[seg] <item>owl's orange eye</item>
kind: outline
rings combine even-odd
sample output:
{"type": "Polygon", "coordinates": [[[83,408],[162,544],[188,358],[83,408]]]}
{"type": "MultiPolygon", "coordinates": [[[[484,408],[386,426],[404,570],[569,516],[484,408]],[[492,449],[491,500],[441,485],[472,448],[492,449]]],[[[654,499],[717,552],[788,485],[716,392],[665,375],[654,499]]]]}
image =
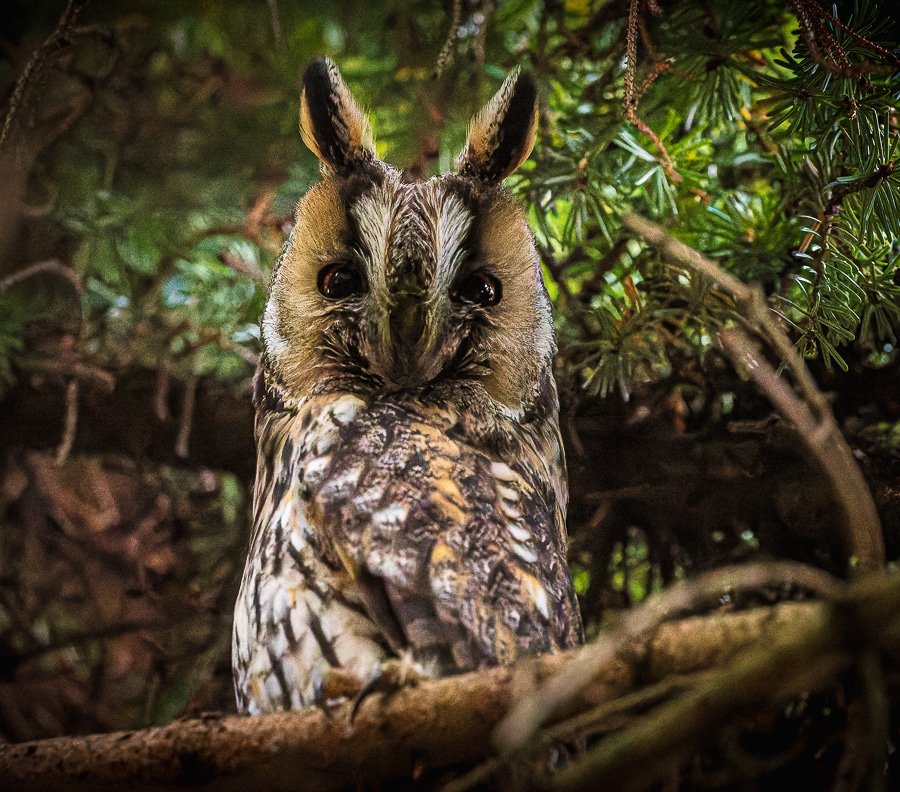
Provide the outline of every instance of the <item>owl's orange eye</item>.
{"type": "Polygon", "coordinates": [[[347,262],[336,262],[325,266],[318,272],[317,286],[320,293],[327,298],[337,300],[361,294],[366,290],[366,284],[362,274],[356,266],[347,262]]]}
{"type": "Polygon", "coordinates": [[[500,301],[502,294],[501,283],[492,273],[482,270],[478,270],[463,277],[450,292],[451,301],[484,307],[496,305],[500,301]]]}

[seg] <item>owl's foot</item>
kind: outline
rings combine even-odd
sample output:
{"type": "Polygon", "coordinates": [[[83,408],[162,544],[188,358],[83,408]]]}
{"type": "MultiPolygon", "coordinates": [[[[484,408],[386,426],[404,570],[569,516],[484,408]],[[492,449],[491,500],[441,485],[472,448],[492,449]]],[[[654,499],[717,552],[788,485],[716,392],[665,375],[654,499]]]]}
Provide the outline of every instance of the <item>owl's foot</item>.
{"type": "Polygon", "coordinates": [[[336,708],[348,701],[354,701],[359,694],[362,683],[357,675],[339,668],[331,668],[323,673],[313,675],[313,704],[328,715],[336,708]]]}
{"type": "Polygon", "coordinates": [[[357,711],[363,700],[374,693],[382,693],[386,695],[390,695],[407,686],[414,687],[423,679],[429,677],[415,660],[410,651],[404,651],[399,658],[386,659],[376,671],[359,689],[353,699],[351,711],[351,721],[355,716],[357,711]]]}

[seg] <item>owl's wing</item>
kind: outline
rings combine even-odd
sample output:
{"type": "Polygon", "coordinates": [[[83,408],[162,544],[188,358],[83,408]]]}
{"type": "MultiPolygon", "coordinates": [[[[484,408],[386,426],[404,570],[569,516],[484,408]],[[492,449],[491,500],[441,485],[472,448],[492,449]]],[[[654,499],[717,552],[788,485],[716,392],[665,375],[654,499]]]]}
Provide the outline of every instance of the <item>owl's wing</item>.
{"type": "Polygon", "coordinates": [[[563,517],[544,487],[536,487],[532,470],[521,460],[513,464],[478,459],[475,467],[479,501],[488,505],[469,516],[468,521],[445,532],[432,549],[429,565],[430,584],[443,619],[461,623],[465,628],[467,641],[456,645],[454,652],[460,663],[466,650],[477,655],[466,663],[469,667],[486,663],[511,663],[521,655],[553,652],[583,642],[581,624],[565,556],[565,545],[558,542],[557,520],[563,517]]]}
{"type": "MultiPolygon", "coordinates": [[[[340,695],[333,690],[335,680],[345,679],[350,693],[373,674],[389,654],[384,628],[375,625],[360,605],[339,559],[335,557],[310,516],[310,490],[303,472],[333,444],[340,422],[326,405],[318,416],[304,407],[289,411],[282,406],[258,404],[257,427],[258,465],[254,503],[254,530],[235,610],[232,655],[238,710],[249,714],[308,706],[323,696],[340,695]]],[[[339,417],[345,417],[347,405],[336,404],[339,417]]]]}
{"type": "Polygon", "coordinates": [[[537,486],[537,473],[522,460],[509,467],[451,437],[440,421],[388,403],[358,413],[341,431],[341,443],[328,458],[327,471],[316,491],[312,515],[355,580],[367,612],[395,645],[398,627],[404,644],[445,672],[513,661],[519,652],[541,653],[576,644],[581,640],[580,622],[569,578],[559,523],[563,516],[551,485],[537,486]]]}

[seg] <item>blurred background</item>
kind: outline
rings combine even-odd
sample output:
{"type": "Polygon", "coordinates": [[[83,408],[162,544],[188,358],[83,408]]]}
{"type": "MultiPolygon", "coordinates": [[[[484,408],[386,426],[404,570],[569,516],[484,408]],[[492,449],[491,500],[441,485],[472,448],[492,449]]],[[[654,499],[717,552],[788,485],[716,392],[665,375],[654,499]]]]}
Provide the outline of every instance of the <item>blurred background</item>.
{"type": "MultiPolygon", "coordinates": [[[[738,277],[759,284],[826,393],[873,491],[892,560],[900,553],[900,380],[898,376],[900,177],[897,172],[897,27],[888,2],[838,3],[823,17],[815,0],[675,0],[638,4],[608,0],[306,1],[4,0],[0,13],[0,681],[0,741],[142,727],[208,711],[234,712],[230,673],[231,613],[246,550],[255,458],[250,393],[267,279],[290,227],[294,203],[318,177],[318,161],[303,147],[298,132],[299,77],[312,56],[329,54],[373,120],[380,157],[422,176],[451,169],[470,118],[515,65],[533,70],[541,87],[540,130],[536,152],[508,184],[528,207],[556,312],[560,349],[557,368],[572,489],[569,523],[572,566],[590,632],[659,588],[702,569],[750,558],[789,558],[845,572],[834,498],[792,429],[734,368],[717,343],[717,331],[734,320],[734,305],[696,274],[671,267],[620,228],[627,211],[654,219],[738,277]]],[[[831,699],[794,713],[799,722],[822,715],[831,699]]],[[[809,765],[829,771],[821,753],[809,765]]]]}

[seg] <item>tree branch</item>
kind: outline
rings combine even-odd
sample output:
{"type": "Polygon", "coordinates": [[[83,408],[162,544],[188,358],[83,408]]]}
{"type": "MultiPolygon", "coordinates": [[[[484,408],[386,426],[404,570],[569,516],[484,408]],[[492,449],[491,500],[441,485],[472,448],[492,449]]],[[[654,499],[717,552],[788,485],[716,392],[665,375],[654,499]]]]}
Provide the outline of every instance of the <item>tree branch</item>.
{"type": "Polygon", "coordinates": [[[628,215],[623,218],[624,225],[660,251],[663,256],[708,277],[732,295],[739,314],[758,335],[768,343],[794,376],[800,391],[799,397],[763,358],[756,353],[746,334],[735,328],[723,331],[719,339],[735,361],[739,363],[788,420],[793,422],[803,442],[828,479],[843,515],[843,543],[851,564],[861,571],[874,571],[884,567],[885,549],[879,517],[867,485],[842,434],[826,399],[819,390],[796,349],[777,323],[761,292],[725,272],[714,263],[670,235],[661,227],[635,215],[628,215]]]}
{"type": "MultiPolygon", "coordinates": [[[[268,790],[334,790],[421,777],[426,773],[479,762],[489,756],[492,732],[524,684],[565,675],[595,656],[595,645],[560,655],[546,656],[508,667],[420,683],[387,696],[374,694],[364,700],[351,722],[348,704],[334,709],[284,713],[257,717],[215,716],[139,731],[0,746],[0,775],[5,790],[48,789],[64,790],[162,788],[170,787],[226,790],[262,787],[268,790]]],[[[630,727],[606,736],[582,761],[576,761],[550,781],[559,789],[579,789],[601,781],[606,788],[621,788],[613,780],[658,778],[660,770],[682,760],[732,717],[749,707],[772,706],[804,691],[826,686],[857,657],[879,650],[900,651],[900,575],[871,575],[848,586],[825,584],[836,595],[827,601],[783,603],[773,607],[695,617],[663,625],[641,646],[625,647],[596,665],[591,683],[568,705],[571,715],[626,697],[642,685],[711,668],[718,670],[700,676],[681,693],[677,685],[649,717],[636,719],[630,727]]],[[[687,605],[703,600],[730,578],[721,576],[715,587],[711,576],[692,594],[683,586],[680,600],[687,605]]],[[[664,697],[653,689],[647,703],[664,697]]]]}

